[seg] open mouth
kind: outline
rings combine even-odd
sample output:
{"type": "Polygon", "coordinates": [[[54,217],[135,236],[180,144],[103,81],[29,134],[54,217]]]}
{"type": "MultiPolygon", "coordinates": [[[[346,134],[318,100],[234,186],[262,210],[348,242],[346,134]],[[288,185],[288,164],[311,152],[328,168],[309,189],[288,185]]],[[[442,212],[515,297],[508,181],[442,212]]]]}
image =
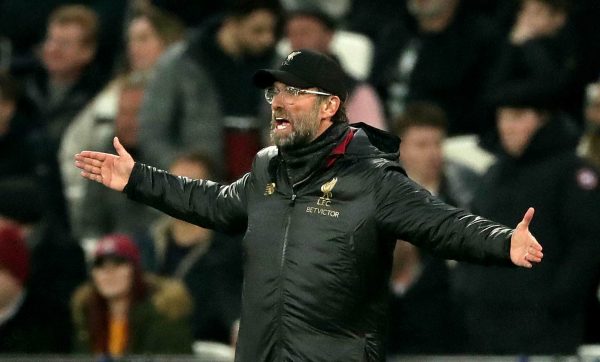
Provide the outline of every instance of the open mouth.
{"type": "Polygon", "coordinates": [[[277,117],[276,119],[275,117],[275,128],[278,130],[282,130],[286,129],[290,126],[290,122],[286,119],[281,117],[277,117]]]}

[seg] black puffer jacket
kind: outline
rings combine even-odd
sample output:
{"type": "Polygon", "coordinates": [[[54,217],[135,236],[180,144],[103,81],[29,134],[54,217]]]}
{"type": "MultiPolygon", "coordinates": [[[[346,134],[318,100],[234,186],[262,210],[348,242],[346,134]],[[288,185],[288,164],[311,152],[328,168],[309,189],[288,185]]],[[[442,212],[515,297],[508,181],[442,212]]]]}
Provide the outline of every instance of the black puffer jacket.
{"type": "Polygon", "coordinates": [[[246,229],[244,247],[245,251],[243,307],[236,357],[237,361],[376,361],[385,359],[383,343],[387,310],[388,281],[395,239],[404,239],[427,248],[437,255],[486,263],[509,263],[509,249],[511,230],[442,203],[407,178],[397,163],[398,139],[362,124],[345,130],[354,134],[343,155],[331,166],[318,168],[306,179],[292,186],[288,180],[287,166],[273,146],[258,152],[251,172],[227,187],[207,181],[180,178],[137,163],[125,190],[130,198],[152,205],[174,216],[206,227],[232,231],[246,229]]]}

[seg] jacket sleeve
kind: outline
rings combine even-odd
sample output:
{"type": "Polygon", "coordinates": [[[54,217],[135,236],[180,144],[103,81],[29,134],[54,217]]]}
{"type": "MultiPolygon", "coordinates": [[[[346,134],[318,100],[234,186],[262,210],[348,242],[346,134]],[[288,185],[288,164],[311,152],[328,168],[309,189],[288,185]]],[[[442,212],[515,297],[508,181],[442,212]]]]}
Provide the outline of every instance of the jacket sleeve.
{"type": "Polygon", "coordinates": [[[207,180],[193,180],[183,177],[175,176],[156,168],[136,163],[124,191],[130,199],[146,204],[179,219],[207,228],[229,233],[234,233],[244,231],[247,223],[247,211],[246,189],[251,182],[251,174],[247,174],[235,182],[226,186],[207,180]]]}
{"type": "Polygon", "coordinates": [[[390,167],[385,170],[380,186],[376,193],[377,221],[380,228],[386,233],[429,250],[436,256],[485,264],[503,264],[512,265],[510,258],[510,240],[512,233],[512,229],[467,212],[444,203],[416,184],[397,169],[390,167]]]}

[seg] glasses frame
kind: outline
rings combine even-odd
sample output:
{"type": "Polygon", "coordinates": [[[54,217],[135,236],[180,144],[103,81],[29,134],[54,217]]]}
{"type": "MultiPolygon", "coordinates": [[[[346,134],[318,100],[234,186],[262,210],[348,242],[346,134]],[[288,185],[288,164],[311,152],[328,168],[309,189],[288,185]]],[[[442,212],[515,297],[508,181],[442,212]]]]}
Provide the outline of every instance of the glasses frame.
{"type": "Polygon", "coordinates": [[[286,96],[292,99],[296,98],[302,94],[310,94],[326,96],[334,96],[332,94],[325,92],[314,90],[304,89],[291,86],[285,86],[282,91],[276,87],[272,86],[265,89],[265,93],[264,93],[267,103],[272,104],[274,97],[282,92],[286,96]]]}

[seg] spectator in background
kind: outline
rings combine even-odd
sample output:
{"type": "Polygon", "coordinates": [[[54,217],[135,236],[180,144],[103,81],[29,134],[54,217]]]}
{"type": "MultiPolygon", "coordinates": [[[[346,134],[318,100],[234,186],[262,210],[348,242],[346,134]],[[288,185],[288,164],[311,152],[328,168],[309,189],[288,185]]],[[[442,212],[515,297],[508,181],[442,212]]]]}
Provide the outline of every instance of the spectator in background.
{"type": "Polygon", "coordinates": [[[83,5],[65,5],[54,10],[50,16],[41,56],[42,68],[25,80],[25,88],[26,94],[36,109],[36,115],[45,125],[53,145],[57,148],[64,131],[75,116],[84,106],[99,90],[104,80],[94,67],[94,59],[96,51],[98,25],[98,19],[94,11],[83,5]]]}
{"type": "Polygon", "coordinates": [[[166,169],[179,152],[199,148],[217,162],[219,173],[231,180],[249,171],[252,160],[256,152],[262,145],[261,132],[267,122],[257,119],[261,113],[262,94],[258,89],[249,90],[239,86],[241,80],[250,80],[255,69],[270,66],[274,61],[274,47],[280,8],[278,0],[238,0],[228,10],[224,17],[209,22],[185,43],[168,51],[159,62],[156,75],[149,87],[140,118],[140,134],[141,160],[166,169]]]}
{"type": "MultiPolygon", "coordinates": [[[[388,354],[446,354],[458,351],[458,345],[461,341],[457,332],[450,291],[449,268],[445,260],[436,258],[423,250],[402,240],[398,240],[395,248],[391,279],[391,299],[389,325],[388,354]]],[[[444,112],[439,106],[425,102],[414,102],[407,105],[405,112],[395,121],[396,133],[401,139],[400,150],[400,161],[409,177],[445,202],[454,206],[467,207],[471,200],[478,181],[478,175],[467,167],[444,159],[442,145],[446,136],[447,122],[444,112]]]]}
{"type": "MultiPolygon", "coordinates": [[[[600,83],[596,82],[588,85],[586,88],[586,95],[584,112],[585,122],[585,130],[579,144],[578,150],[578,154],[589,162],[595,167],[597,171],[600,170],[600,83]]],[[[586,329],[585,344],[596,344],[600,343],[600,300],[598,291],[600,290],[600,269],[593,282],[597,287],[589,291],[587,302],[586,329]]]]}
{"type": "Polygon", "coordinates": [[[408,11],[402,18],[380,32],[380,38],[376,43],[376,53],[370,78],[384,103],[388,119],[395,119],[402,113],[407,102],[417,100],[434,102],[443,108],[448,118],[448,131],[450,135],[481,132],[481,91],[496,50],[497,36],[491,23],[478,14],[470,12],[461,0],[407,0],[404,12],[408,11]]]}
{"type": "MultiPolygon", "coordinates": [[[[95,148],[102,146],[97,140],[105,140],[108,135],[114,135],[114,121],[119,107],[119,96],[124,83],[128,82],[128,78],[139,78],[150,77],[157,61],[161,54],[172,44],[182,39],[184,30],[183,26],[177,19],[154,8],[146,6],[139,9],[134,13],[128,25],[127,32],[126,62],[123,72],[119,73],[75,118],[65,132],[61,145],[59,157],[62,177],[69,206],[71,222],[77,223],[76,214],[81,207],[81,203],[84,196],[84,183],[79,174],[72,166],[72,156],[83,148],[95,148]]],[[[137,107],[134,102],[133,108],[137,107]]]]}
{"type": "Polygon", "coordinates": [[[587,86],[586,91],[586,99],[584,112],[586,128],[581,140],[579,148],[580,155],[588,160],[598,169],[600,169],[600,83],[592,83],[587,86]]]}
{"type": "Polygon", "coordinates": [[[572,121],[562,113],[553,108],[555,104],[542,103],[538,97],[523,99],[518,104],[511,96],[497,105],[497,126],[499,138],[493,150],[499,157],[483,177],[472,204],[473,211],[485,217],[507,223],[516,221],[513,213],[527,205],[533,205],[539,212],[531,228],[540,240],[544,240],[545,262],[529,273],[522,273],[519,269],[484,268],[461,262],[454,271],[455,288],[460,306],[464,308],[465,324],[467,335],[467,353],[488,354],[573,354],[583,341],[586,297],[597,287],[594,283],[600,263],[600,224],[597,219],[600,214],[600,189],[598,185],[598,172],[577,156],[575,150],[578,140],[578,133],[572,121]]]}
{"type": "Polygon", "coordinates": [[[54,10],[50,16],[41,53],[41,66],[23,79],[25,99],[32,106],[32,117],[41,125],[34,136],[34,148],[36,152],[36,161],[39,165],[39,177],[43,179],[41,184],[45,189],[45,194],[52,213],[56,215],[56,222],[62,222],[68,227],[67,207],[57,158],[59,146],[64,132],[75,116],[98,91],[104,81],[104,76],[98,71],[94,63],[98,22],[96,14],[88,7],[81,5],[65,5],[54,10]]]}
{"type": "Polygon", "coordinates": [[[438,196],[445,202],[457,207],[468,208],[473,198],[474,193],[479,181],[479,177],[473,170],[466,166],[450,160],[445,160],[442,146],[447,134],[447,118],[442,108],[432,103],[426,102],[412,102],[407,105],[405,112],[395,121],[396,134],[402,139],[400,146],[400,161],[410,178],[414,180],[433,194],[438,196]]]}
{"type": "Polygon", "coordinates": [[[539,99],[539,102],[545,102],[551,97],[558,107],[573,115],[578,115],[581,111],[581,92],[574,87],[577,73],[579,45],[576,34],[568,22],[570,0],[523,0],[519,11],[507,40],[503,43],[497,59],[491,68],[489,83],[487,87],[486,101],[493,106],[500,101],[509,101],[517,103],[522,99],[539,99]]]}
{"type": "Polygon", "coordinates": [[[17,227],[0,223],[0,354],[38,354],[65,353],[70,352],[71,346],[70,342],[71,326],[68,310],[66,306],[56,305],[47,296],[31,292],[27,286],[30,267],[30,259],[28,247],[21,229],[17,227]]]}
{"type": "Polygon", "coordinates": [[[144,0],[159,8],[175,15],[182,20],[187,28],[197,28],[203,26],[203,24],[212,18],[227,10],[235,0],[207,1],[183,0],[174,1],[170,0],[144,0]]]}
{"type": "Polygon", "coordinates": [[[117,234],[110,234],[100,240],[94,252],[91,274],[91,279],[79,288],[73,296],[72,311],[76,328],[75,339],[77,352],[88,352],[98,356],[119,357],[131,354],[168,353],[174,354],[191,353],[192,342],[188,317],[192,307],[191,298],[182,284],[176,281],[143,275],[138,248],[132,240],[126,236],[117,234]]]}
{"type": "Polygon", "coordinates": [[[48,213],[47,208],[43,201],[43,189],[35,178],[25,177],[13,177],[0,180],[0,225],[7,224],[20,230],[25,237],[31,254],[28,283],[28,291],[42,295],[52,303],[67,308],[73,291],[86,277],[86,267],[83,250],[77,241],[72,238],[69,232],[62,223],[57,222],[53,215],[48,213]]]}
{"type": "MultiPolygon", "coordinates": [[[[73,210],[73,228],[78,238],[96,240],[103,235],[113,233],[123,233],[133,237],[146,231],[149,226],[160,214],[154,210],[141,204],[132,202],[123,197],[110,191],[98,184],[85,183],[80,207],[73,210]]],[[[131,73],[128,77],[121,80],[118,93],[118,108],[114,119],[104,121],[111,124],[112,133],[97,134],[94,147],[109,152],[114,137],[118,137],[123,144],[127,144],[134,154],[139,154],[138,132],[139,128],[138,117],[147,83],[144,73],[131,73]]]]}
{"type": "Polygon", "coordinates": [[[31,134],[35,127],[23,111],[20,93],[15,80],[9,75],[0,73],[0,178],[16,176],[33,176],[35,173],[35,158],[31,143],[31,134]]]}
{"type": "MultiPolygon", "coordinates": [[[[336,30],[335,20],[328,15],[322,10],[316,7],[301,7],[289,12],[286,17],[285,28],[285,33],[290,46],[290,50],[311,49],[327,54],[339,61],[332,48],[332,43],[336,30]]],[[[372,86],[365,82],[360,82],[349,74],[348,69],[345,69],[349,92],[346,107],[347,116],[350,122],[363,122],[381,129],[387,129],[383,107],[378,95],[372,86]]],[[[291,51],[285,51],[286,56],[291,51]]]]}
{"type": "MultiPolygon", "coordinates": [[[[215,341],[230,344],[233,324],[240,316],[242,273],[242,260],[241,237],[232,237],[222,233],[200,227],[166,215],[151,227],[148,237],[140,241],[143,265],[150,271],[163,276],[176,278],[183,281],[192,295],[195,306],[192,320],[194,339],[215,341]]],[[[190,152],[177,157],[170,169],[172,174],[193,179],[210,179],[214,175],[213,162],[201,153],[190,152]]]]}

